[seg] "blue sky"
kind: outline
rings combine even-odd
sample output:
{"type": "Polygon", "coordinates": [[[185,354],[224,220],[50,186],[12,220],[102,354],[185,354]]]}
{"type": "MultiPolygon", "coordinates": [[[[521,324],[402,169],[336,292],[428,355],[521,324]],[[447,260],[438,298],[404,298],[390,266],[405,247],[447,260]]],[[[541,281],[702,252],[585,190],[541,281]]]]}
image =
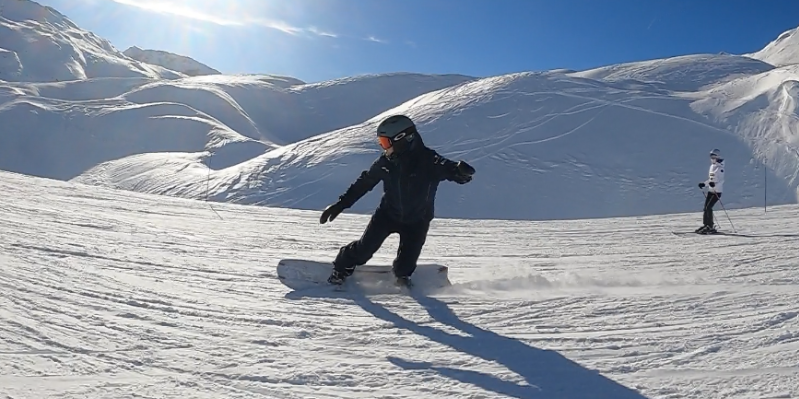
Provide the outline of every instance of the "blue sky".
{"type": "Polygon", "coordinates": [[[772,0],[126,0],[36,0],[63,13],[79,26],[107,39],[121,51],[131,46],[169,51],[192,57],[225,73],[267,73],[287,75],[311,82],[358,74],[402,71],[428,73],[458,73],[475,76],[487,76],[513,72],[565,68],[577,70],[616,63],[695,53],[744,53],[758,50],[786,30],[799,27],[799,2],[772,0]]]}

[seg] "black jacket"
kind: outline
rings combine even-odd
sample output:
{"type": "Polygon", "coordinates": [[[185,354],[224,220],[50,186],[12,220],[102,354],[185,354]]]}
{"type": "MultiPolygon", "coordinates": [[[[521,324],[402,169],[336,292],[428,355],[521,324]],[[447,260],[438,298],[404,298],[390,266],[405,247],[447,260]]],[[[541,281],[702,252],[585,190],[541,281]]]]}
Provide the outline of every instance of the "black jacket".
{"type": "Polygon", "coordinates": [[[357,179],[339,199],[343,209],[351,207],[363,196],[374,188],[379,182],[383,182],[383,195],[376,212],[384,212],[398,223],[413,223],[432,220],[434,216],[434,204],[439,183],[445,180],[454,181],[459,173],[457,163],[440,155],[435,151],[425,146],[418,134],[407,153],[390,160],[384,153],[374,162],[368,170],[363,171],[357,179]]]}

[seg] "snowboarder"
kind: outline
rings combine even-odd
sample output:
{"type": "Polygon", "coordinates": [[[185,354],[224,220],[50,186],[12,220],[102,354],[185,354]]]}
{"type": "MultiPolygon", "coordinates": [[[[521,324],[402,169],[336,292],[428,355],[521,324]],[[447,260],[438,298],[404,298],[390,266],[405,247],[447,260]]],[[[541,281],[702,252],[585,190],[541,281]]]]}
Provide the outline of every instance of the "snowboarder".
{"type": "Polygon", "coordinates": [[[325,209],[320,218],[320,224],[332,221],[344,210],[349,208],[379,183],[383,181],[383,196],[360,239],[341,247],[333,263],[334,267],[327,283],[339,285],[352,274],[357,266],[365,264],[379,249],[390,234],[398,233],[400,238],[397,254],[391,268],[399,285],[410,285],[410,278],[417,266],[417,261],[425,243],[430,223],[434,216],[434,206],[437,189],[440,182],[446,180],[462,184],[470,182],[475,169],[463,161],[456,162],[439,155],[436,151],[425,146],[413,121],[405,115],[393,115],[382,121],[377,128],[377,139],[384,152],[356,180],[336,202],[325,209]]]}
{"type": "Polygon", "coordinates": [[[710,153],[711,164],[709,168],[708,179],[703,182],[699,183],[700,189],[704,189],[706,185],[710,187],[705,195],[705,200],[703,216],[703,226],[694,231],[701,234],[715,234],[717,231],[714,227],[713,207],[719,200],[722,194],[724,179],[724,171],[725,165],[719,149],[713,149],[710,153]]]}

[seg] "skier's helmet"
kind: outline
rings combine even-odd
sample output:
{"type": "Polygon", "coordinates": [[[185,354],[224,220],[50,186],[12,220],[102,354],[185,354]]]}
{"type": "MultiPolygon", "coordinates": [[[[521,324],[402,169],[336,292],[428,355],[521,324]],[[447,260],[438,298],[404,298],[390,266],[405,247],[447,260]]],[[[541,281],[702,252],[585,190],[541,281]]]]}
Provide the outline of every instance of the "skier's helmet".
{"type": "Polygon", "coordinates": [[[712,157],[721,157],[721,153],[719,149],[714,149],[712,150],[711,150],[709,155],[712,157]]]}
{"type": "Polygon", "coordinates": [[[377,135],[380,146],[384,149],[394,148],[394,153],[400,153],[405,151],[418,133],[414,122],[408,117],[404,115],[394,115],[387,118],[380,123],[377,128],[377,135]]]}

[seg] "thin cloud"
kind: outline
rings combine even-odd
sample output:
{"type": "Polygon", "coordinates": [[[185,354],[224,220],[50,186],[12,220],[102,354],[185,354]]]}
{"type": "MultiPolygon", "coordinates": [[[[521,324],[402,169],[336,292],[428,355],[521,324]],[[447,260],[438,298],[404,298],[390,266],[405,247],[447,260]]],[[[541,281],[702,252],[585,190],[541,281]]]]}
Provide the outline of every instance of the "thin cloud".
{"type": "Polygon", "coordinates": [[[262,18],[256,18],[241,16],[226,15],[221,13],[216,13],[206,12],[167,0],[110,0],[117,3],[138,8],[151,12],[178,16],[223,26],[259,26],[277,30],[290,35],[297,36],[305,33],[320,36],[336,38],[338,35],[315,27],[305,28],[295,26],[285,21],[262,18]]]}
{"type": "Polygon", "coordinates": [[[245,19],[245,25],[257,25],[277,30],[285,33],[291,35],[297,35],[302,33],[307,30],[302,28],[294,26],[284,21],[279,21],[271,20],[260,18],[254,19],[245,19]]]}
{"type": "Polygon", "coordinates": [[[387,41],[382,39],[380,39],[374,36],[368,36],[365,40],[383,44],[387,43],[387,41]]]}
{"type": "Polygon", "coordinates": [[[337,34],[321,30],[315,27],[311,27],[307,29],[309,32],[319,36],[323,36],[327,37],[336,38],[340,36],[337,34]]]}

